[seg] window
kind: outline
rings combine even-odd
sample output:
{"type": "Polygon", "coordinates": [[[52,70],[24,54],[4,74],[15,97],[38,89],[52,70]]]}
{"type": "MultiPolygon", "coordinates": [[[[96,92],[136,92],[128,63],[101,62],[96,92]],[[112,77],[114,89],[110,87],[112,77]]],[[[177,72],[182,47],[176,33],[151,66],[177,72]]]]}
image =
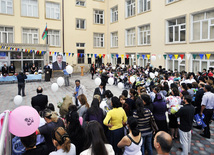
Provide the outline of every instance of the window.
{"type": "Polygon", "coordinates": [[[150,10],[150,0],[138,0],[138,13],[144,12],[150,10]]]}
{"type": "Polygon", "coordinates": [[[178,73],[179,72],[185,71],[185,55],[182,60],[176,59],[173,55],[171,60],[169,57],[170,56],[167,56],[166,61],[166,69],[169,70],[169,69],[173,71],[175,71],[177,68],[178,73]]]}
{"type": "Polygon", "coordinates": [[[135,44],[135,28],[131,28],[133,29],[127,29],[126,32],[126,46],[134,46],[135,44]]]}
{"type": "Polygon", "coordinates": [[[85,43],[76,43],[76,47],[85,47],[85,43]]]}
{"type": "Polygon", "coordinates": [[[48,44],[51,46],[60,46],[60,31],[58,30],[48,30],[48,44]]]}
{"type": "Polygon", "coordinates": [[[22,14],[21,12],[22,16],[39,17],[38,16],[38,1],[36,0],[22,0],[21,3],[21,7],[22,5],[21,9],[22,11],[21,10],[22,14]]]}
{"type": "Polygon", "coordinates": [[[94,23],[97,24],[104,24],[104,11],[100,10],[94,10],[94,23]]]}
{"type": "Polygon", "coordinates": [[[76,28],[79,29],[85,29],[85,19],[76,19],[76,28]]]}
{"type": "Polygon", "coordinates": [[[167,5],[168,4],[176,1],[180,1],[178,0],[166,0],[167,5]]]}
{"type": "Polygon", "coordinates": [[[112,33],[111,34],[111,47],[118,47],[118,32],[114,32],[112,33]]]}
{"type": "Polygon", "coordinates": [[[138,45],[150,45],[150,25],[146,25],[138,27],[138,45]]]}
{"type": "Polygon", "coordinates": [[[112,8],[111,11],[111,21],[112,23],[118,21],[118,6],[116,6],[112,8]]]}
{"type": "Polygon", "coordinates": [[[4,27],[0,26],[0,43],[13,43],[13,27],[4,27]]]}
{"type": "Polygon", "coordinates": [[[79,6],[85,6],[85,0],[76,0],[76,5],[79,6]]]}
{"type": "Polygon", "coordinates": [[[82,50],[78,50],[79,57],[77,58],[78,60],[78,64],[84,64],[84,58],[85,58],[84,54],[84,50],[80,49],[82,50]]]}
{"type": "Polygon", "coordinates": [[[0,13],[7,14],[13,14],[13,0],[0,0],[0,13]]]}
{"type": "Polygon", "coordinates": [[[34,44],[38,44],[39,43],[38,34],[38,29],[31,29],[23,28],[23,43],[34,44]]]}
{"type": "Polygon", "coordinates": [[[60,19],[60,4],[59,3],[47,2],[46,3],[46,18],[55,19],[60,19]]]}
{"type": "Polygon", "coordinates": [[[181,17],[183,18],[179,18],[170,20],[167,21],[167,33],[169,33],[165,36],[167,36],[167,39],[166,39],[168,43],[172,43],[185,42],[186,30],[186,26],[185,17],[181,17]]]}
{"type": "Polygon", "coordinates": [[[94,33],[94,47],[104,47],[104,34],[102,33],[94,33]]]}
{"type": "Polygon", "coordinates": [[[210,10],[212,11],[209,11],[192,15],[192,24],[191,28],[192,28],[191,40],[194,41],[201,41],[214,40],[214,10],[210,10]]]}
{"type": "Polygon", "coordinates": [[[126,0],[126,17],[134,16],[135,14],[135,0],[126,0]]]}

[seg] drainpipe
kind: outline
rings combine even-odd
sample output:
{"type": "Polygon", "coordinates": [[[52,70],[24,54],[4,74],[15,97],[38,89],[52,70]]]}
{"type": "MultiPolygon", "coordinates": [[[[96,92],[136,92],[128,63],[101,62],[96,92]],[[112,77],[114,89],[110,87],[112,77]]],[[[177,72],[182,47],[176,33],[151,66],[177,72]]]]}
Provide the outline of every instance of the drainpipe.
{"type": "Polygon", "coordinates": [[[62,0],[62,49],[63,47],[62,51],[63,49],[63,55],[65,53],[64,50],[64,0],[62,0]]]}

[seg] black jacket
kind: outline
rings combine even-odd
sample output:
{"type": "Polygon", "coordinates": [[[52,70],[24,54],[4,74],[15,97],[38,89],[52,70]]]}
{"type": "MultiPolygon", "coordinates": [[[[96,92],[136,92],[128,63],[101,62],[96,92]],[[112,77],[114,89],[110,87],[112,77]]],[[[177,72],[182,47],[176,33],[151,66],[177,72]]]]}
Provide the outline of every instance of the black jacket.
{"type": "Polygon", "coordinates": [[[15,66],[13,66],[13,69],[10,65],[9,68],[9,73],[15,73],[15,66]]]}
{"type": "Polygon", "coordinates": [[[44,69],[45,70],[46,69],[50,69],[50,66],[44,66],[43,70],[44,69]]]}
{"type": "Polygon", "coordinates": [[[23,66],[23,72],[29,72],[29,67],[27,66],[23,66]]]}
{"type": "Polygon", "coordinates": [[[36,96],[32,97],[31,103],[32,107],[39,106],[41,110],[41,111],[45,109],[47,107],[48,101],[48,96],[47,95],[39,94],[36,96]]]}
{"type": "Polygon", "coordinates": [[[25,74],[21,73],[17,76],[18,83],[24,83],[25,81],[26,78],[27,80],[27,76],[25,74]]]}
{"type": "Polygon", "coordinates": [[[203,89],[199,89],[196,93],[194,106],[198,107],[197,108],[196,113],[200,113],[201,106],[202,98],[204,94],[204,90],[203,89]]]}
{"type": "Polygon", "coordinates": [[[56,60],[53,64],[53,70],[63,70],[66,66],[66,62],[62,61],[62,69],[59,68],[57,61],[56,60]]]}
{"type": "Polygon", "coordinates": [[[8,67],[3,66],[2,69],[2,75],[8,74],[8,67]]]}
{"type": "Polygon", "coordinates": [[[103,88],[103,93],[101,95],[100,88],[98,86],[96,89],[95,87],[94,95],[96,95],[96,94],[101,96],[101,102],[104,97],[105,99],[105,90],[103,88]]]}

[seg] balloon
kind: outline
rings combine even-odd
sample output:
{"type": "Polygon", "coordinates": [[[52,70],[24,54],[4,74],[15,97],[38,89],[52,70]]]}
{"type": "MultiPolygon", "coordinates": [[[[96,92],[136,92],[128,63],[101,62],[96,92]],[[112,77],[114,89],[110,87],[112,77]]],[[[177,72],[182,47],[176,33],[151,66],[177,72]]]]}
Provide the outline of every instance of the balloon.
{"type": "Polygon", "coordinates": [[[99,86],[101,84],[101,80],[98,76],[95,80],[95,84],[99,86]]]}
{"type": "Polygon", "coordinates": [[[81,127],[83,123],[83,118],[81,117],[79,117],[79,120],[81,127]]]}
{"type": "Polygon", "coordinates": [[[57,83],[53,83],[51,86],[52,91],[55,92],[58,90],[58,84],[57,83]]]}
{"type": "Polygon", "coordinates": [[[172,107],[170,112],[173,114],[174,114],[180,109],[179,105],[174,106],[176,107],[172,107]]]}
{"type": "Polygon", "coordinates": [[[99,67],[97,70],[100,71],[99,67]]]}
{"type": "Polygon", "coordinates": [[[124,87],[124,84],[121,82],[118,83],[118,88],[121,89],[125,88],[124,87]]]}
{"type": "Polygon", "coordinates": [[[68,74],[71,74],[73,71],[73,67],[69,65],[67,67],[66,65],[66,70],[68,74]]]}
{"type": "Polygon", "coordinates": [[[111,68],[113,69],[114,70],[115,70],[115,66],[111,68]]]}
{"type": "Polygon", "coordinates": [[[64,84],[64,78],[60,77],[57,79],[57,83],[60,87],[61,86],[64,84]]]}
{"type": "Polygon", "coordinates": [[[108,83],[111,85],[115,84],[114,83],[114,79],[112,78],[108,78],[108,83]]]}
{"type": "Polygon", "coordinates": [[[133,84],[135,81],[136,80],[135,77],[131,76],[130,78],[130,82],[133,84]]]}
{"type": "Polygon", "coordinates": [[[126,66],[124,65],[120,66],[123,68],[126,66]]]}
{"type": "Polygon", "coordinates": [[[22,96],[18,95],[17,94],[14,98],[14,102],[16,106],[17,104],[17,106],[21,104],[23,100],[22,96]]]}
{"type": "Polygon", "coordinates": [[[136,69],[136,65],[134,65],[134,69],[136,69]]]}
{"type": "Polygon", "coordinates": [[[182,61],[181,57],[180,56],[178,59],[179,65],[182,61]]]}
{"type": "Polygon", "coordinates": [[[155,72],[155,76],[158,76],[158,72],[155,72]]]}
{"type": "Polygon", "coordinates": [[[150,73],[149,75],[151,79],[152,77],[152,80],[155,76],[155,74],[154,73],[150,73]]]}
{"type": "Polygon", "coordinates": [[[155,61],[156,60],[156,56],[152,55],[154,56],[151,56],[151,61],[155,61]]]}
{"type": "Polygon", "coordinates": [[[145,74],[148,74],[148,71],[146,69],[145,74]]]}
{"type": "Polygon", "coordinates": [[[103,69],[103,73],[105,73],[105,69],[103,69]]]}
{"type": "Polygon", "coordinates": [[[21,106],[15,109],[10,113],[9,120],[9,131],[14,135],[20,137],[25,137],[30,135],[34,133],[38,129],[40,121],[40,117],[38,113],[33,107],[27,106],[21,106]]]}

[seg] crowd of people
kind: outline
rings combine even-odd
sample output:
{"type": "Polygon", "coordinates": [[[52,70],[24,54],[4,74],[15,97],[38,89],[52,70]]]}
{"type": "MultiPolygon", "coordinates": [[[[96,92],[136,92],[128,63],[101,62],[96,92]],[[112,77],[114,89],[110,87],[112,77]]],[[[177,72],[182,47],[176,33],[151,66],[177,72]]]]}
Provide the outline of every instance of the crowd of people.
{"type": "Polygon", "coordinates": [[[25,149],[23,154],[69,154],[73,155],[77,154],[84,155],[88,154],[99,155],[121,155],[119,154],[130,155],[134,154],[139,155],[143,154],[153,155],[153,146],[159,154],[169,154],[173,143],[173,139],[180,139],[181,148],[182,154],[187,155],[190,153],[191,143],[191,132],[194,121],[194,117],[197,113],[200,116],[205,115],[203,120],[206,125],[205,129],[195,124],[197,128],[201,129],[201,136],[207,138],[211,138],[210,129],[209,125],[213,119],[214,99],[213,71],[212,67],[208,72],[198,72],[196,76],[194,73],[181,72],[166,70],[160,66],[158,68],[154,68],[149,65],[145,68],[136,66],[131,66],[122,64],[112,67],[111,64],[103,65],[98,69],[93,63],[91,67],[92,80],[94,75],[100,76],[101,80],[101,84],[95,89],[91,104],[88,103],[86,91],[84,85],[77,79],[75,83],[74,91],[73,95],[75,103],[67,107],[67,113],[62,116],[56,113],[55,108],[52,104],[48,103],[48,97],[42,94],[42,88],[38,86],[37,91],[38,95],[32,98],[31,105],[37,110],[41,117],[40,127],[33,134],[26,137],[21,137],[21,141],[25,149]],[[122,90],[120,96],[114,96],[112,92],[106,88],[109,76],[114,78],[114,86],[121,82],[129,88],[122,90]],[[135,77],[135,81],[130,81],[131,77],[135,77]],[[168,116],[169,122],[167,121],[168,116]]]}

